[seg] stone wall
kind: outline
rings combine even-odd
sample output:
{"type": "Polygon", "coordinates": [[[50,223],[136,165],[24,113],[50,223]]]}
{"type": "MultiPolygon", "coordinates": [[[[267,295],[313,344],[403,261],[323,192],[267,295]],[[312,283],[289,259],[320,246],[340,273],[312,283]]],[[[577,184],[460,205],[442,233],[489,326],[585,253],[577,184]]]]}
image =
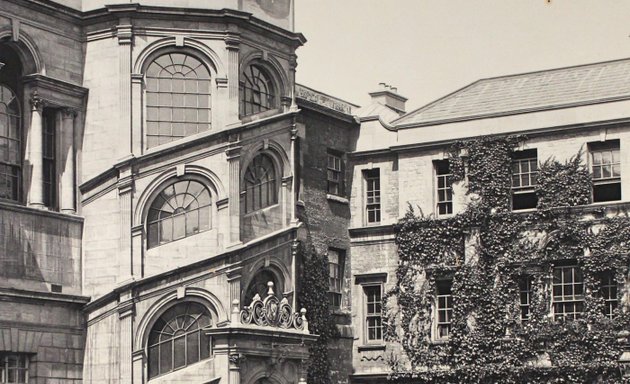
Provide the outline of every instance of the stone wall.
{"type": "Polygon", "coordinates": [[[84,349],[85,343],[84,318],[80,308],[88,300],[83,298],[72,298],[65,295],[54,295],[47,297],[36,295],[22,295],[18,297],[4,294],[0,291],[0,299],[2,303],[0,314],[0,351],[13,354],[27,354],[29,363],[29,383],[42,384],[56,382],[81,384],[84,349]]]}
{"type": "Polygon", "coordinates": [[[0,203],[0,288],[13,288],[23,290],[50,292],[54,283],[56,292],[75,294],[81,294],[81,240],[83,220],[77,217],[22,207],[12,204],[0,203]]]}

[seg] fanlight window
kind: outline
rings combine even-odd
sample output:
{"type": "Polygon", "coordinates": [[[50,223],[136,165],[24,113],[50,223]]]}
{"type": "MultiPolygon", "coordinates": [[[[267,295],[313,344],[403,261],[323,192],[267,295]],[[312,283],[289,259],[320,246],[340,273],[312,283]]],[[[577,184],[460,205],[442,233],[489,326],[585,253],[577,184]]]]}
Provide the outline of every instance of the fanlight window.
{"type": "Polygon", "coordinates": [[[180,53],[170,53],[159,57],[148,66],[146,73],[146,104],[147,148],[149,148],[211,129],[211,87],[210,74],[206,66],[195,57],[180,53]]]}
{"type": "Polygon", "coordinates": [[[192,302],[178,304],[166,311],[156,322],[150,332],[148,346],[148,374],[150,378],[181,368],[210,357],[210,338],[204,334],[203,328],[211,325],[211,317],[209,313],[202,305],[192,302]]]}
{"type": "Polygon", "coordinates": [[[208,189],[199,182],[191,180],[184,180],[172,184],[163,189],[155,199],[151,205],[148,216],[148,246],[152,247],[186,237],[210,229],[211,197],[208,189]]]}
{"type": "Polygon", "coordinates": [[[270,77],[257,65],[250,65],[244,72],[242,77],[240,90],[241,96],[241,115],[246,116],[269,110],[275,108],[276,102],[276,96],[274,87],[270,77]]]}
{"type": "Polygon", "coordinates": [[[243,304],[249,305],[256,294],[257,294],[263,299],[267,296],[269,289],[268,283],[271,282],[278,292],[282,293],[282,288],[279,284],[275,274],[268,270],[262,270],[257,273],[249,284],[245,295],[243,304]]]}
{"type": "Polygon", "coordinates": [[[15,94],[11,89],[4,85],[0,84],[0,198],[14,200],[18,200],[19,196],[20,172],[20,119],[19,102],[15,94]]]}
{"type": "Polygon", "coordinates": [[[244,189],[241,194],[244,194],[245,208],[246,213],[258,210],[277,203],[277,187],[276,173],[273,161],[268,155],[260,154],[254,158],[245,171],[244,180],[244,189]]]}

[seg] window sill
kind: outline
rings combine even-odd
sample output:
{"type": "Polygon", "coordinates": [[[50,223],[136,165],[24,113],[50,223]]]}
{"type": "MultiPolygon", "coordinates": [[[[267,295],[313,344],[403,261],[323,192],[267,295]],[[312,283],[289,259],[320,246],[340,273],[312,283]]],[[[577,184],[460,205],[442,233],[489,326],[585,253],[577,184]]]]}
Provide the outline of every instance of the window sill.
{"type": "Polygon", "coordinates": [[[349,316],[352,315],[351,311],[346,309],[343,309],[338,308],[334,309],[331,309],[330,312],[333,315],[345,316],[349,316]]]}
{"type": "Polygon", "coordinates": [[[535,208],[523,208],[521,209],[511,209],[512,212],[523,213],[535,212],[539,209],[535,208]]]}
{"type": "Polygon", "coordinates": [[[331,194],[327,194],[326,196],[328,200],[343,204],[349,205],[349,200],[346,198],[336,195],[331,194]]]}
{"type": "Polygon", "coordinates": [[[448,337],[443,339],[433,339],[429,341],[429,344],[432,345],[443,345],[448,343],[449,341],[448,337]]]}
{"type": "Polygon", "coordinates": [[[384,344],[367,344],[359,346],[358,347],[358,352],[369,351],[382,351],[386,350],[386,345],[384,344]]]}

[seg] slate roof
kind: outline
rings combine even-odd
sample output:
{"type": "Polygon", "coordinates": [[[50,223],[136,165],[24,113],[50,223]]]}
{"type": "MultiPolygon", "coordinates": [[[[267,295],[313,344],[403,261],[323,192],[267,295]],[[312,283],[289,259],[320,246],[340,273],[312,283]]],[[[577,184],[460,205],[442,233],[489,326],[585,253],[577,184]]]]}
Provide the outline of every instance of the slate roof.
{"type": "Polygon", "coordinates": [[[473,119],[484,117],[547,109],[619,99],[630,98],[630,58],[619,60],[547,70],[492,78],[482,79],[414,111],[410,112],[393,122],[396,126],[407,125],[426,125],[432,123],[473,119]]]}

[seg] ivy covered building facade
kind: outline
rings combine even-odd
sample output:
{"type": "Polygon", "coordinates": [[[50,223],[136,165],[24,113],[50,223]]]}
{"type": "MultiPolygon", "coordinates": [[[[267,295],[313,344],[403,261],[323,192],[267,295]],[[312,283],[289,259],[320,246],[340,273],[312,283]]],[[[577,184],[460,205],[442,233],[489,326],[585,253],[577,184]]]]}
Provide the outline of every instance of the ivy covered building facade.
{"type": "Polygon", "coordinates": [[[351,241],[355,338],[353,382],[381,382],[387,378],[400,383],[566,383],[623,382],[618,364],[625,346],[629,319],[627,285],[630,238],[628,207],[630,128],[628,110],[630,60],[615,61],[480,80],[417,110],[396,118],[393,98],[390,110],[374,108],[362,118],[356,151],[352,154],[351,241]],[[384,307],[382,318],[374,314],[384,307]]]}

